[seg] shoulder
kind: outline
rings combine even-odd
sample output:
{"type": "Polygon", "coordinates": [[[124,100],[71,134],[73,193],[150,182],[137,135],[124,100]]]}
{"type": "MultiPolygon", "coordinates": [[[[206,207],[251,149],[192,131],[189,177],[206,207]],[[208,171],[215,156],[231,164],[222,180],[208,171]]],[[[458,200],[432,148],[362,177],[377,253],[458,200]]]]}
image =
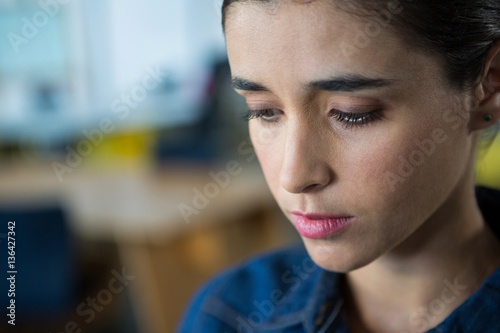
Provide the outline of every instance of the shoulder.
{"type": "Polygon", "coordinates": [[[180,326],[179,332],[224,332],[245,331],[252,332],[251,328],[259,325],[259,330],[266,327],[271,328],[277,317],[285,318],[291,318],[289,323],[299,321],[321,275],[322,269],[317,266],[308,255],[304,247],[300,245],[264,254],[248,261],[221,274],[210,281],[199,291],[192,301],[180,326]]]}
{"type": "MultiPolygon", "coordinates": [[[[458,327],[461,332],[500,332],[500,267],[483,284],[474,294],[455,310],[439,327],[441,330],[446,332],[451,331],[455,332],[458,327]]],[[[449,289],[451,297],[458,296],[462,291],[467,289],[468,285],[462,285],[456,281],[449,281],[447,288],[449,289]]]]}

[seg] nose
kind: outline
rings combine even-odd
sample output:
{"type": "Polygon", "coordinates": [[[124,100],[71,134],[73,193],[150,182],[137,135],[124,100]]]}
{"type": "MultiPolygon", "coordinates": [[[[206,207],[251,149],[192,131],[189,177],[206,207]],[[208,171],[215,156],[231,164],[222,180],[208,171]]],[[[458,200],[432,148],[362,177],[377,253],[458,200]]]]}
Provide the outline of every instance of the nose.
{"type": "Polygon", "coordinates": [[[281,170],[280,175],[280,186],[290,193],[303,193],[317,191],[323,188],[331,182],[333,178],[333,173],[328,163],[328,157],[331,152],[325,149],[325,138],[321,138],[321,132],[313,128],[307,128],[303,125],[293,125],[288,127],[286,132],[281,170]]]}

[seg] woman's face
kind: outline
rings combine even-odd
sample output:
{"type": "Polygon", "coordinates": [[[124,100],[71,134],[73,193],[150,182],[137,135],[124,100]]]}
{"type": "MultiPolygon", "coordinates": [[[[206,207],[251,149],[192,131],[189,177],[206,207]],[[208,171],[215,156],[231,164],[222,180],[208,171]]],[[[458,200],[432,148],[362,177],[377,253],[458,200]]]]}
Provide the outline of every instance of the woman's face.
{"type": "Polygon", "coordinates": [[[335,8],[330,1],[319,0],[308,4],[295,4],[287,2],[274,6],[248,2],[233,5],[229,8],[226,29],[227,48],[235,89],[245,97],[249,108],[257,118],[250,120],[250,132],[252,141],[270,189],[284,213],[298,229],[313,260],[326,269],[344,272],[364,266],[399,245],[435,214],[466,175],[466,167],[471,159],[473,141],[467,127],[468,115],[462,106],[466,96],[448,87],[442,71],[443,64],[439,57],[411,51],[392,29],[374,26],[382,19],[356,17],[335,8]],[[331,218],[315,220],[318,216],[300,219],[299,214],[317,214],[331,218]]]}

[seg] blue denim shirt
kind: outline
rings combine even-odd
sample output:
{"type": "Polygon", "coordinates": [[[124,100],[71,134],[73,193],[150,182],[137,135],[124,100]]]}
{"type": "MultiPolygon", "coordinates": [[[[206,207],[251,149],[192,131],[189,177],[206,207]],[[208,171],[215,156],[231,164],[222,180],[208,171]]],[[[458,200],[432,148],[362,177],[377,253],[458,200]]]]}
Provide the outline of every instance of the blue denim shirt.
{"type": "MultiPolygon", "coordinates": [[[[269,253],[225,272],[208,283],[193,300],[179,328],[179,332],[228,333],[234,332],[243,333],[261,332],[312,333],[332,332],[337,333],[348,333],[349,329],[342,312],[343,301],[340,289],[343,274],[323,270],[312,261],[302,245],[269,253]]],[[[426,327],[428,332],[463,333],[467,332],[500,333],[500,269],[497,269],[472,296],[458,307],[437,327],[430,329],[426,326],[427,318],[432,315],[432,309],[425,313],[408,318],[418,327],[426,327]]],[[[497,236],[500,237],[500,191],[477,187],[476,191],[478,202],[484,217],[497,236]]],[[[441,293],[442,302],[452,301],[465,288],[457,281],[444,280],[445,292],[441,293]]]]}

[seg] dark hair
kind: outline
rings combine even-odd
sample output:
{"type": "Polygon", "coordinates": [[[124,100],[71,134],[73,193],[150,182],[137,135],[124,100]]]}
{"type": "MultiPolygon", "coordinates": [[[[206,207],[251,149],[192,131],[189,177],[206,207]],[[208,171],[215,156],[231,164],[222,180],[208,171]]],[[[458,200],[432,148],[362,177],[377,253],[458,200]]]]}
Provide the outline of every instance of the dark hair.
{"type": "MultiPolygon", "coordinates": [[[[410,44],[422,50],[433,52],[444,56],[445,64],[445,74],[451,86],[460,89],[473,88],[481,78],[488,52],[494,42],[500,38],[500,0],[391,0],[334,0],[338,3],[346,2],[352,9],[354,4],[363,11],[370,10],[381,11],[391,3],[400,6],[402,11],[391,19],[391,25],[399,30],[410,44]]],[[[273,3],[282,0],[224,0],[222,7],[222,24],[225,28],[226,15],[228,7],[234,3],[251,1],[265,3],[273,3]]]]}

